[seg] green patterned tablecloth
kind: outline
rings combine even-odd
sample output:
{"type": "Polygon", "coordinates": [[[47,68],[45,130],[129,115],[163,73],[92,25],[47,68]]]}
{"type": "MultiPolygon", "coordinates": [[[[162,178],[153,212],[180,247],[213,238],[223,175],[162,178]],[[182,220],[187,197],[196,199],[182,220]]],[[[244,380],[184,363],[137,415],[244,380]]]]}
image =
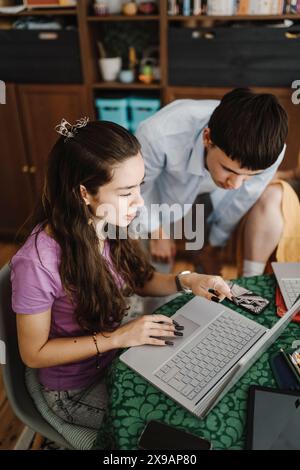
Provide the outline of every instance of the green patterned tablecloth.
{"type": "MultiPolygon", "coordinates": [[[[157,389],[124,364],[116,357],[108,370],[107,383],[111,399],[103,424],[100,430],[94,448],[133,450],[137,449],[138,438],[146,423],[151,420],[158,420],[208,439],[212,442],[214,449],[244,449],[247,396],[248,389],[251,384],[276,387],[268,359],[270,355],[281,347],[288,349],[292,346],[293,341],[300,338],[300,325],[293,322],[287,328],[278,340],[260,358],[228,393],[215,407],[204,420],[200,420],[157,389]]],[[[250,278],[240,278],[237,282],[270,300],[270,306],[259,316],[255,317],[232,305],[227,305],[244,315],[270,328],[279,319],[275,314],[275,280],[273,276],[259,276],[250,278]]],[[[156,313],[160,313],[171,316],[193,296],[191,295],[181,295],[158,309],[156,313]]]]}

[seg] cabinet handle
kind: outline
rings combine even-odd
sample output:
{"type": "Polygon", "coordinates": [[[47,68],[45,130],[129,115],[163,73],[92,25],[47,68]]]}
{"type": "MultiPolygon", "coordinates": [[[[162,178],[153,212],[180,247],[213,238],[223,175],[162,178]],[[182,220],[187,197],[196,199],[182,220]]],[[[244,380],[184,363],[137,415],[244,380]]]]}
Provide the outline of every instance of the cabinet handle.
{"type": "Polygon", "coordinates": [[[36,166],[32,166],[29,168],[29,172],[32,174],[36,173],[36,169],[37,171],[36,166]]]}
{"type": "Polygon", "coordinates": [[[22,173],[28,173],[29,169],[28,165],[23,165],[21,169],[22,173]]]}
{"type": "Polygon", "coordinates": [[[299,39],[300,37],[300,33],[292,32],[293,33],[289,32],[286,32],[285,35],[286,38],[289,39],[299,39]]]}

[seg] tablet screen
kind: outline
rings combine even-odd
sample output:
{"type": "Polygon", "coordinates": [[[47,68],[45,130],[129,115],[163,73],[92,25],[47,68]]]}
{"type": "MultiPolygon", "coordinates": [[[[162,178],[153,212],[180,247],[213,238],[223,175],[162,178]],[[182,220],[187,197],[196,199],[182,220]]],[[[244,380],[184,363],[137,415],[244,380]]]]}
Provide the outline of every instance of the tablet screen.
{"type": "Polygon", "coordinates": [[[300,449],[300,394],[295,392],[283,392],[279,390],[252,386],[249,391],[248,413],[247,420],[247,434],[246,445],[248,449],[264,450],[271,449],[300,449]],[[295,437],[295,432],[298,437],[295,437]]]}

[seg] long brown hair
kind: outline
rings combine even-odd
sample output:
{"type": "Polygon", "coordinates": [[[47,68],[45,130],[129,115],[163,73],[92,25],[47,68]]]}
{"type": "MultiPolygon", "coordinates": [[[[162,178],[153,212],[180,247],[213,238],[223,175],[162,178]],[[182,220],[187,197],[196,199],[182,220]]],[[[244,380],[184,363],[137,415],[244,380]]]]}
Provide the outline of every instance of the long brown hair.
{"type": "MultiPolygon", "coordinates": [[[[31,230],[35,227],[34,233],[37,241],[38,234],[48,226],[61,249],[60,275],[63,287],[74,302],[76,320],[85,331],[111,331],[115,329],[113,322],[119,324],[126,312],[125,292],[119,288],[113,275],[99,249],[99,241],[93,224],[88,224],[92,214],[80,195],[80,185],[84,185],[91,195],[96,195],[100,187],[112,180],[112,167],[137,154],[141,147],[136,138],[120,126],[111,122],[96,121],[89,123],[70,138],[60,137],[50,153],[42,196],[30,224],[31,230]]],[[[109,240],[110,252],[115,271],[124,279],[127,289],[126,294],[132,293],[136,287],[143,287],[146,281],[150,280],[154,272],[138,241],[128,238],[109,240]]]]}

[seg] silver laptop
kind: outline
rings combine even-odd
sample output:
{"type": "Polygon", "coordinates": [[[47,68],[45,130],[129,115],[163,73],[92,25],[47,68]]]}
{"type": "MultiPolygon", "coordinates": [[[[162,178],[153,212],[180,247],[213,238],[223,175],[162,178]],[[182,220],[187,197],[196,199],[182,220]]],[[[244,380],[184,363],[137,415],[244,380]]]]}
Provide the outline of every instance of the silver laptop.
{"type": "Polygon", "coordinates": [[[161,347],[148,345],[130,348],[120,356],[121,361],[134,370],[181,405],[197,416],[203,418],[210,410],[259,357],[279,336],[300,308],[300,299],[270,330],[222,305],[217,304],[200,297],[195,297],[177,311],[172,318],[185,327],[184,336],[174,338],[174,346],[167,346],[161,347]]]}
{"type": "Polygon", "coordinates": [[[273,262],[271,264],[283,297],[287,308],[290,309],[300,294],[300,263],[283,263],[273,262]]]}

